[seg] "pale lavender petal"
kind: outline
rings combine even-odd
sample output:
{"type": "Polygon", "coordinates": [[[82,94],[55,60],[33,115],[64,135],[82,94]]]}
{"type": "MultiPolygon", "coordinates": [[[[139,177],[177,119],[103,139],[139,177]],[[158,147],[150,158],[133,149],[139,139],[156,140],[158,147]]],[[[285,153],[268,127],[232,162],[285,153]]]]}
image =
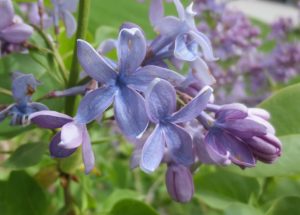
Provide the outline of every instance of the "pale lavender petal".
{"type": "Polygon", "coordinates": [[[16,75],[17,73],[15,73],[12,84],[12,91],[14,100],[19,104],[24,104],[24,105],[31,101],[32,94],[34,93],[39,83],[38,82],[34,77],[32,74],[23,74],[19,73],[16,75]]]}
{"type": "Polygon", "coordinates": [[[228,120],[232,120],[243,119],[247,117],[248,115],[248,109],[245,105],[238,103],[235,103],[231,104],[223,105],[220,110],[216,113],[216,117],[218,121],[223,122],[224,122],[228,120]]]}
{"type": "Polygon", "coordinates": [[[103,84],[108,84],[115,81],[117,75],[116,73],[110,65],[111,64],[107,63],[105,59],[100,55],[97,52],[90,44],[83,40],[79,39],[77,41],[77,53],[78,59],[85,72],[94,79],[103,84]]]}
{"type": "Polygon", "coordinates": [[[263,125],[253,120],[249,119],[239,119],[237,120],[229,120],[223,123],[222,123],[221,127],[225,128],[228,131],[232,133],[236,136],[243,138],[251,138],[254,136],[262,136],[266,135],[267,132],[267,128],[263,125]]]}
{"type": "Polygon", "coordinates": [[[185,106],[175,113],[170,117],[170,121],[177,123],[180,123],[189,121],[195,118],[200,115],[202,111],[206,108],[207,104],[209,101],[213,91],[213,89],[208,86],[206,86],[200,91],[198,95],[194,98],[187,104],[185,106]]]}
{"type": "Polygon", "coordinates": [[[192,77],[202,85],[209,85],[209,86],[215,83],[216,81],[214,77],[211,73],[209,69],[209,68],[204,60],[201,59],[203,58],[198,57],[197,59],[192,62],[190,62],[192,77]]]}
{"type": "Polygon", "coordinates": [[[115,118],[117,122],[119,127],[124,134],[129,137],[138,137],[143,134],[148,125],[149,120],[148,119],[145,108],[145,102],[143,97],[135,91],[127,87],[123,86],[119,90],[116,95],[115,99],[114,108],[115,118]]]}
{"type": "Polygon", "coordinates": [[[174,88],[171,84],[164,80],[156,78],[153,82],[152,82],[147,91],[145,96],[146,104],[146,108],[149,119],[154,122],[157,123],[161,120],[166,118],[176,110],[176,92],[174,88]]]}
{"type": "Polygon", "coordinates": [[[68,37],[74,36],[72,35],[76,32],[77,24],[77,23],[74,17],[69,11],[65,10],[62,13],[62,17],[67,33],[68,37]]]}
{"type": "Polygon", "coordinates": [[[160,78],[166,80],[172,84],[174,86],[179,86],[184,79],[184,76],[171,70],[157,66],[152,65],[148,65],[139,69],[134,73],[128,77],[127,76],[126,83],[130,85],[131,85],[136,89],[145,92],[151,82],[156,78],[160,78]]]}
{"type": "Polygon", "coordinates": [[[119,34],[117,52],[118,50],[118,55],[120,71],[118,72],[128,75],[136,71],[136,70],[142,63],[146,55],[146,41],[142,32],[137,28],[132,28],[128,29],[122,29],[119,34]]]}
{"type": "Polygon", "coordinates": [[[61,3],[61,8],[65,10],[67,10],[71,12],[75,12],[77,9],[77,7],[79,0],[62,0],[61,3]]]}
{"type": "Polygon", "coordinates": [[[52,139],[49,146],[50,155],[53,157],[58,158],[64,158],[69,156],[75,152],[77,148],[69,149],[67,149],[59,145],[59,144],[61,141],[61,132],[58,132],[52,139]]]}
{"type": "Polygon", "coordinates": [[[178,35],[178,32],[181,32],[182,28],[184,27],[182,23],[178,18],[170,16],[167,16],[160,20],[160,21],[155,27],[155,32],[156,30],[159,34],[170,37],[174,37],[178,35]]]}
{"type": "Polygon", "coordinates": [[[163,0],[152,0],[151,3],[149,11],[150,24],[151,22],[152,26],[156,26],[157,23],[163,18],[164,14],[163,0]]]}
{"type": "Polygon", "coordinates": [[[275,129],[272,124],[268,121],[258,116],[254,115],[248,115],[250,116],[246,119],[250,119],[256,122],[261,124],[266,127],[267,131],[267,133],[274,134],[275,134],[276,130],[275,132],[275,129]]]}
{"type": "Polygon", "coordinates": [[[83,134],[84,126],[86,125],[79,124],[75,122],[69,122],[62,127],[61,132],[61,141],[58,145],[67,149],[71,149],[79,147],[82,143],[83,139],[83,134]]]}
{"type": "Polygon", "coordinates": [[[174,3],[178,13],[179,18],[182,20],[186,19],[185,18],[185,10],[180,0],[173,0],[174,3]]]}
{"type": "Polygon", "coordinates": [[[112,104],[114,96],[116,92],[116,88],[112,87],[102,87],[91,92],[86,95],[85,96],[81,101],[78,108],[77,113],[75,117],[75,120],[80,123],[85,123],[85,124],[97,118],[102,115],[105,110],[112,104]]]}
{"type": "Polygon", "coordinates": [[[194,40],[199,44],[202,50],[202,52],[206,60],[210,61],[214,61],[218,59],[214,56],[214,55],[213,51],[212,46],[208,38],[203,33],[199,32],[190,31],[189,33],[194,40]]]}
{"type": "Polygon", "coordinates": [[[108,39],[104,41],[100,44],[100,45],[98,49],[98,53],[101,54],[105,54],[113,50],[114,49],[116,49],[117,45],[117,41],[113,39],[108,39]]]}
{"type": "Polygon", "coordinates": [[[74,120],[73,119],[73,118],[67,115],[53,111],[43,110],[45,111],[41,111],[30,114],[29,119],[30,122],[35,124],[42,128],[46,128],[51,129],[61,128],[64,125],[74,120]]]}
{"type": "Polygon", "coordinates": [[[250,167],[255,166],[255,160],[253,155],[249,147],[242,140],[235,137],[226,132],[221,131],[223,130],[217,129],[213,129],[215,130],[210,131],[206,137],[205,138],[205,143],[207,144],[211,147],[217,152],[225,157],[229,152],[229,157],[233,163],[234,163],[243,167],[250,167]]]}
{"type": "Polygon", "coordinates": [[[192,47],[187,46],[185,39],[185,35],[184,34],[180,34],[182,35],[177,36],[175,42],[174,54],[176,58],[186,61],[194,61],[198,56],[198,52],[194,52],[194,51],[190,49],[192,47]]]}
{"type": "Polygon", "coordinates": [[[0,23],[0,31],[4,28],[12,24],[14,16],[14,12],[13,5],[11,0],[1,0],[0,3],[0,12],[1,16],[0,23]]]}
{"type": "Polygon", "coordinates": [[[85,173],[87,174],[92,171],[95,165],[95,159],[89,135],[86,126],[84,126],[82,136],[82,156],[85,168],[85,173]]]}
{"type": "Polygon", "coordinates": [[[48,107],[45,105],[41,103],[33,102],[31,103],[29,103],[28,106],[34,110],[34,112],[46,110],[48,110],[48,107]]]}
{"type": "Polygon", "coordinates": [[[263,109],[259,108],[249,108],[248,111],[249,115],[254,115],[266,120],[269,120],[270,118],[270,113],[267,111],[263,109]]]}
{"type": "Polygon", "coordinates": [[[182,128],[174,124],[169,123],[163,127],[164,135],[165,133],[166,143],[167,147],[173,160],[180,164],[186,165],[187,166],[191,165],[194,161],[194,155],[192,145],[192,139],[190,135],[182,128]]]}
{"type": "Polygon", "coordinates": [[[157,125],[153,132],[151,134],[148,138],[142,150],[142,153],[140,166],[142,170],[149,173],[154,171],[158,167],[162,160],[164,154],[165,142],[165,138],[159,125],[157,125]]]}
{"type": "Polygon", "coordinates": [[[7,27],[1,31],[1,36],[5,41],[13,43],[20,43],[25,41],[32,35],[33,31],[32,27],[26,24],[21,23],[17,23],[7,27]]]}

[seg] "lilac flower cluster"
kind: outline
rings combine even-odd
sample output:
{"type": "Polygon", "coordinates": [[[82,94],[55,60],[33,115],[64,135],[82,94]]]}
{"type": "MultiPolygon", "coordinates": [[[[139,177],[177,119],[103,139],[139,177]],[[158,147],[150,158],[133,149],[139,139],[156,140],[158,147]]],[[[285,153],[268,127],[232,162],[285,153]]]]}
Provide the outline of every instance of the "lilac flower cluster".
{"type": "MultiPolygon", "coordinates": [[[[99,121],[106,110],[112,107],[114,112],[114,118],[122,134],[134,143],[138,139],[146,139],[141,145],[137,145],[133,154],[132,167],[139,166],[144,171],[148,173],[154,172],[161,164],[166,163],[168,167],[166,174],[166,186],[171,197],[178,202],[189,202],[194,194],[194,188],[191,167],[201,163],[205,163],[217,165],[228,165],[232,163],[243,168],[255,166],[257,160],[267,163],[273,163],[281,154],[281,144],[275,135],[275,129],[268,121],[270,116],[264,109],[248,108],[242,104],[236,103],[221,105],[215,105],[212,86],[216,81],[210,73],[207,61],[211,62],[219,59],[214,56],[212,44],[207,36],[196,27],[194,16],[196,15],[193,3],[185,9],[179,0],[173,0],[179,16],[164,16],[163,0],[152,0],[150,11],[150,21],[158,35],[150,42],[146,39],[142,29],[133,23],[124,23],[121,27],[117,40],[108,40],[100,45],[100,50],[96,51],[89,43],[81,39],[77,39],[77,55],[80,64],[89,78],[89,83],[83,86],[78,86],[59,93],[66,96],[79,93],[85,93],[78,107],[76,115],[72,117],[62,113],[48,110],[34,111],[27,107],[32,107],[31,98],[31,93],[36,86],[32,80],[28,83],[26,78],[22,75],[14,80],[13,91],[17,106],[26,107],[20,120],[16,119],[14,122],[24,122],[23,118],[40,127],[57,131],[50,143],[50,152],[53,157],[62,158],[70,156],[81,146],[85,172],[89,173],[95,166],[95,157],[86,125],[95,120],[99,121]],[[186,77],[172,70],[171,65],[180,71],[185,63],[189,68],[189,72],[186,77]],[[106,51],[116,49],[118,59],[115,61],[105,56],[106,51]],[[86,87],[91,83],[96,83],[90,88],[86,87]]],[[[56,14],[64,18],[70,15],[69,1],[54,2],[56,14]]],[[[2,113],[3,116],[16,113],[11,107],[2,113]]],[[[21,113],[17,113],[17,119],[21,113]]]]}
{"type": "Polygon", "coordinates": [[[12,2],[9,0],[1,0],[0,3],[0,12],[1,16],[0,23],[0,57],[4,54],[12,52],[16,50],[22,50],[21,44],[25,42],[31,35],[33,33],[33,29],[29,25],[25,24],[19,16],[15,15],[15,14],[12,2]]]}

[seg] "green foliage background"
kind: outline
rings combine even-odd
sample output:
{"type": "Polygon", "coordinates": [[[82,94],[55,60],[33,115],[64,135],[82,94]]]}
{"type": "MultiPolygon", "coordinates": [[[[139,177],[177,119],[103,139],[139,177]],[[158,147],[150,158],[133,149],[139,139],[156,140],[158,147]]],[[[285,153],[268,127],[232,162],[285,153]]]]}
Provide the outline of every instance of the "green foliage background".
{"type": "MultiPolygon", "coordinates": [[[[179,204],[171,200],[166,191],[164,180],[165,165],[155,173],[149,176],[138,169],[130,170],[129,164],[131,151],[133,147],[120,136],[108,130],[109,121],[102,122],[100,126],[96,124],[91,124],[90,131],[94,151],[96,155],[96,169],[89,175],[84,175],[80,149],[69,158],[61,160],[50,158],[47,148],[52,133],[32,126],[24,128],[19,127],[15,128],[9,127],[9,119],[0,125],[0,215],[82,214],[143,215],[167,214],[174,215],[202,214],[211,215],[246,215],[265,214],[269,215],[300,214],[300,84],[297,83],[279,90],[260,105],[272,113],[272,121],[283,144],[283,155],[274,165],[258,164],[256,168],[243,170],[236,167],[222,167],[201,166],[199,170],[194,177],[196,190],[193,200],[187,204],[179,204]],[[71,178],[70,185],[65,185],[66,175],[71,178]],[[70,196],[64,195],[67,188],[70,196]]],[[[148,21],[148,4],[140,4],[133,0],[92,0],[90,15],[88,40],[97,47],[101,41],[110,37],[117,37],[118,28],[125,21],[135,22],[143,27],[148,38],[152,38],[155,34],[152,30],[148,21]]],[[[34,101],[52,90],[57,90],[65,88],[63,82],[56,72],[51,69],[45,59],[45,55],[32,51],[29,55],[19,54],[13,54],[0,59],[0,104],[9,104],[13,102],[9,94],[10,90],[10,74],[16,70],[33,74],[44,83],[35,94],[34,101]]],[[[75,39],[67,39],[64,32],[58,37],[59,51],[65,63],[69,69],[75,39]]],[[[64,99],[56,99],[45,101],[49,108],[59,111],[64,107],[64,99]]],[[[42,47],[47,46],[36,33],[30,41],[42,47]]],[[[167,13],[176,12],[170,4],[167,8],[167,13]]],[[[264,31],[269,29],[264,24],[258,23],[264,31]]],[[[115,57],[115,53],[111,53],[111,57],[115,57]]]]}

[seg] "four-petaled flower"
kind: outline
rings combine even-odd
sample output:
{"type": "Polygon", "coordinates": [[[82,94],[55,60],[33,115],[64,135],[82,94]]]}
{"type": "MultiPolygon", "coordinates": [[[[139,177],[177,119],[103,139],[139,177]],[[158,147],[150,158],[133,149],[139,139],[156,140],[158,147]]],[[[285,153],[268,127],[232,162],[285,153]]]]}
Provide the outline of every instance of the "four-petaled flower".
{"type": "Polygon", "coordinates": [[[30,114],[39,111],[49,109],[44,105],[42,103],[32,102],[31,98],[33,93],[35,92],[36,88],[40,83],[35,79],[33,75],[29,74],[23,74],[16,71],[13,75],[12,92],[15,103],[10,105],[5,109],[0,112],[0,122],[4,120],[8,116],[12,116],[11,125],[24,125],[28,124],[28,118],[30,114]]]}
{"type": "Polygon", "coordinates": [[[203,88],[195,98],[178,111],[176,113],[176,93],[174,87],[164,80],[156,79],[151,83],[151,85],[146,93],[146,110],[149,118],[156,126],[153,132],[148,138],[143,146],[140,167],[147,172],[153,172],[159,165],[163,157],[166,147],[172,160],[179,164],[187,166],[191,165],[194,161],[192,145],[192,139],[189,133],[177,124],[190,121],[199,115],[205,108],[212,94],[212,89],[208,86],[203,88]]]}
{"type": "Polygon", "coordinates": [[[78,40],[78,58],[81,65],[87,74],[97,81],[102,86],[86,95],[82,100],[79,106],[77,114],[74,118],[81,123],[87,123],[101,116],[106,109],[114,102],[114,116],[117,123],[124,135],[131,137],[137,137],[141,135],[147,127],[149,121],[145,109],[145,102],[143,96],[139,93],[144,91],[152,80],[157,77],[164,78],[176,84],[182,83],[183,77],[180,75],[167,69],[155,66],[150,66],[140,67],[146,55],[146,42],[143,33],[137,28],[128,29],[124,28],[120,32],[117,43],[118,65],[111,61],[103,57],[98,53],[86,42],[82,40],[78,40]]]}

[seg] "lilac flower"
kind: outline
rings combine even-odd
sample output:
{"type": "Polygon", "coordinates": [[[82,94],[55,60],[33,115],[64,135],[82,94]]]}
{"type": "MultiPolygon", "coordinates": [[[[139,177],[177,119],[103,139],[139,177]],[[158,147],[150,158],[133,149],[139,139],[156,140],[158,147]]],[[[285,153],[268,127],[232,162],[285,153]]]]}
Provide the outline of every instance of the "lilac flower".
{"type": "Polygon", "coordinates": [[[75,118],[79,123],[87,123],[101,116],[104,111],[114,102],[114,116],[122,132],[129,137],[136,137],[142,135],[148,124],[148,118],[145,109],[144,99],[138,91],[145,91],[149,83],[156,77],[162,77],[167,79],[176,84],[180,83],[184,78],[170,70],[154,66],[147,66],[139,68],[146,55],[146,44],[145,39],[141,31],[137,28],[125,29],[120,30],[117,49],[118,57],[118,65],[113,65],[113,62],[107,60],[96,52],[88,43],[82,40],[78,40],[78,58],[81,65],[87,74],[97,81],[102,86],[84,97],[79,106],[78,112],[75,118]]]}
{"type": "Polygon", "coordinates": [[[192,175],[189,169],[186,167],[182,165],[174,164],[169,164],[168,167],[166,174],[166,184],[167,190],[169,194],[175,201],[183,203],[189,202],[193,196],[194,192],[194,185],[192,175]]]}
{"type": "Polygon", "coordinates": [[[179,16],[178,18],[172,16],[162,17],[161,11],[163,11],[160,4],[153,5],[152,11],[156,11],[157,13],[150,14],[150,19],[154,25],[156,31],[160,33],[160,35],[157,39],[152,42],[151,47],[151,52],[156,53],[163,47],[175,41],[174,55],[178,58],[182,60],[188,61],[192,61],[196,60],[200,56],[197,50],[198,44],[202,50],[201,58],[204,54],[205,59],[211,61],[216,60],[216,58],[214,57],[210,41],[205,35],[197,30],[194,19],[195,13],[192,9],[193,4],[189,5],[185,11],[183,6],[179,0],[174,0],[175,5],[179,16]]]}
{"type": "Polygon", "coordinates": [[[74,153],[79,146],[82,145],[82,156],[85,167],[86,174],[90,172],[94,168],[95,162],[94,154],[93,153],[90,139],[87,128],[85,124],[79,123],[71,117],[67,115],[53,111],[40,111],[30,115],[29,120],[33,123],[37,125],[42,128],[53,129],[62,128],[52,139],[49,146],[51,156],[58,158],[62,158],[67,157],[74,153]]]}
{"type": "Polygon", "coordinates": [[[293,28],[293,23],[291,18],[283,18],[281,17],[273,23],[271,25],[271,32],[269,36],[268,35],[269,39],[281,40],[286,39],[287,39],[288,34],[293,28]]]}
{"type": "Polygon", "coordinates": [[[48,15],[44,9],[43,4],[44,3],[39,1],[39,3],[24,3],[20,4],[20,9],[21,9],[23,13],[25,13],[28,18],[29,22],[34,25],[43,27],[43,29],[47,29],[52,26],[53,22],[52,18],[48,15]]]}
{"type": "Polygon", "coordinates": [[[191,120],[198,116],[203,111],[207,104],[212,93],[212,89],[209,87],[205,87],[196,97],[180,110],[176,112],[176,93],[174,88],[166,81],[159,79],[155,79],[151,84],[151,85],[146,93],[146,111],[150,120],[157,125],[151,135],[148,138],[143,147],[140,166],[145,172],[153,172],[159,165],[163,157],[165,149],[166,147],[172,160],[179,164],[182,164],[187,166],[192,164],[194,160],[192,146],[192,140],[190,135],[181,127],[177,124],[186,122],[191,120]]]}
{"type": "Polygon", "coordinates": [[[72,14],[72,12],[75,12],[77,8],[78,2],[78,0],[52,0],[52,3],[54,7],[53,16],[53,20],[55,28],[56,34],[60,33],[59,32],[59,20],[60,18],[63,20],[67,33],[68,37],[70,37],[75,33],[77,26],[76,20],[72,14]]]}
{"type": "Polygon", "coordinates": [[[33,29],[28,25],[23,23],[21,19],[14,14],[14,10],[12,2],[9,0],[0,0],[0,13],[2,18],[0,20],[0,45],[2,48],[2,43],[6,43],[19,44],[25,42],[31,35],[33,31],[33,29]]]}
{"type": "Polygon", "coordinates": [[[209,129],[204,141],[205,146],[212,160],[219,164],[224,165],[230,164],[231,162],[243,168],[246,167],[254,167],[257,159],[263,162],[270,163],[274,162],[281,154],[281,143],[276,137],[274,127],[267,121],[269,118],[269,114],[265,111],[261,109],[247,109],[247,107],[241,104],[230,104],[228,105],[224,105],[216,110],[216,119],[212,126],[209,129]]]}
{"type": "Polygon", "coordinates": [[[24,125],[28,124],[28,116],[32,113],[42,110],[47,110],[48,108],[44,105],[40,103],[32,102],[31,98],[33,93],[35,92],[36,88],[40,83],[35,79],[33,75],[29,74],[24,74],[16,72],[14,74],[12,86],[13,97],[16,103],[10,105],[5,109],[0,112],[0,122],[4,120],[8,116],[12,116],[11,125],[24,125]]]}
{"type": "Polygon", "coordinates": [[[300,44],[298,43],[292,42],[290,43],[282,43],[277,45],[277,46],[272,52],[269,57],[268,62],[268,72],[269,74],[273,79],[274,80],[279,83],[286,83],[290,80],[298,75],[299,75],[300,63],[300,44]]]}

